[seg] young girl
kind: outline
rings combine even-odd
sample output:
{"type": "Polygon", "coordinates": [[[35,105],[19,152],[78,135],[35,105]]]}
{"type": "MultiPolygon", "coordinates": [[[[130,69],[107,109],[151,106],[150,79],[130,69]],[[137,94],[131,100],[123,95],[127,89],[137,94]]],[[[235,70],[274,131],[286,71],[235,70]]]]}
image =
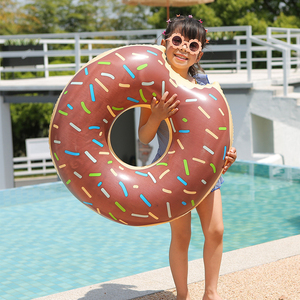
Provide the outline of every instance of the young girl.
{"type": "MultiPolygon", "coordinates": [[[[200,60],[203,54],[202,50],[206,44],[206,31],[201,22],[191,17],[178,16],[168,21],[167,29],[164,33],[165,37],[162,41],[162,45],[166,47],[166,57],[173,70],[191,82],[203,85],[209,83],[206,75],[197,73],[197,64],[200,60]]],[[[221,177],[216,185],[208,196],[198,205],[196,209],[200,219],[205,239],[204,246],[203,256],[205,271],[205,291],[203,296],[203,300],[222,300],[217,291],[217,284],[218,280],[223,248],[223,232],[222,205],[220,189],[223,180],[221,177]]],[[[191,212],[182,217],[171,222],[171,242],[169,256],[171,270],[177,291],[177,300],[190,300],[187,283],[188,269],[188,251],[191,235],[191,212]]],[[[168,140],[168,131],[165,123],[163,120],[175,114],[178,110],[180,101],[176,99],[176,94],[170,96],[168,92],[165,92],[161,99],[153,98],[151,105],[151,110],[147,108],[142,108],[141,112],[139,128],[139,138],[142,143],[147,144],[154,138],[157,132],[159,145],[159,149],[154,161],[158,159],[165,151],[168,140]]],[[[231,148],[227,153],[225,166],[222,169],[224,174],[237,157],[235,148],[231,148]]]]}

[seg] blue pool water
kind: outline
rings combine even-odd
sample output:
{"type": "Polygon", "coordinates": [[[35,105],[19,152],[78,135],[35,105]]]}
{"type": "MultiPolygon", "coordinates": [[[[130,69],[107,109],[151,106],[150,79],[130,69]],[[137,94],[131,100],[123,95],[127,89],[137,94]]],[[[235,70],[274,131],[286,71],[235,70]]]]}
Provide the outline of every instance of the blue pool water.
{"type": "MultiPolygon", "coordinates": [[[[101,217],[84,206],[59,182],[0,191],[0,224],[1,228],[0,243],[0,299],[11,300],[26,300],[139,273],[168,266],[168,250],[170,238],[169,224],[165,224],[152,227],[130,227],[118,224],[101,217]]],[[[267,166],[242,163],[236,163],[231,172],[227,172],[222,190],[225,232],[224,239],[224,252],[294,235],[300,234],[300,170],[281,167],[272,168],[267,166]]],[[[194,260],[202,257],[203,237],[197,213],[192,211],[192,238],[189,259],[194,260]]]]}

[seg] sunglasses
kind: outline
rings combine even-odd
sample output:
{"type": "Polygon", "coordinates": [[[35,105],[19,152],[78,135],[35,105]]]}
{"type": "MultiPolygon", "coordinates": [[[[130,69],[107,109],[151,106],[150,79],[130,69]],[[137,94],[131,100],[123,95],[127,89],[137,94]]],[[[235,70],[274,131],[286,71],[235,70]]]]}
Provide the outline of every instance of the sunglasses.
{"type": "Polygon", "coordinates": [[[178,48],[182,48],[184,44],[187,46],[187,51],[194,55],[196,55],[200,53],[202,49],[202,44],[196,39],[192,39],[187,42],[184,38],[180,33],[173,33],[170,37],[165,40],[167,40],[171,41],[171,46],[176,49],[178,48]]]}

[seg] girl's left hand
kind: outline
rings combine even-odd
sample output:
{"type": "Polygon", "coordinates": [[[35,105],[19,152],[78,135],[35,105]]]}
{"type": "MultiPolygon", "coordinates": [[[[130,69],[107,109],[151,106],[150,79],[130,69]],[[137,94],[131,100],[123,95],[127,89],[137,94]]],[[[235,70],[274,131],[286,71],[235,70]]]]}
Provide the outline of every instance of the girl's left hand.
{"type": "Polygon", "coordinates": [[[229,168],[235,161],[237,157],[236,148],[232,147],[226,154],[225,158],[226,160],[225,165],[224,165],[222,173],[225,174],[226,172],[229,168]]]}

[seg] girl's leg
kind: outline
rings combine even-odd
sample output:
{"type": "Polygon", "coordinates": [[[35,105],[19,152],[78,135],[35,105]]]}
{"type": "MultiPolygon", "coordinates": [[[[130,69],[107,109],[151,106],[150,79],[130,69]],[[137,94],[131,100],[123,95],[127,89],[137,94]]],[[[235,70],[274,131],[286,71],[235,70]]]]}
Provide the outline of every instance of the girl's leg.
{"type": "Polygon", "coordinates": [[[223,248],[223,235],[224,229],[222,213],[222,203],[220,190],[218,189],[208,195],[197,207],[197,211],[199,215],[205,239],[204,246],[203,256],[205,271],[205,293],[202,300],[221,300],[222,298],[218,295],[217,291],[217,287],[222,256],[223,248]]]}
{"type": "Polygon", "coordinates": [[[187,281],[188,271],[188,251],[191,235],[191,213],[189,213],[171,222],[171,241],[169,255],[170,264],[171,270],[177,291],[177,300],[190,300],[188,289],[187,281]]]}

